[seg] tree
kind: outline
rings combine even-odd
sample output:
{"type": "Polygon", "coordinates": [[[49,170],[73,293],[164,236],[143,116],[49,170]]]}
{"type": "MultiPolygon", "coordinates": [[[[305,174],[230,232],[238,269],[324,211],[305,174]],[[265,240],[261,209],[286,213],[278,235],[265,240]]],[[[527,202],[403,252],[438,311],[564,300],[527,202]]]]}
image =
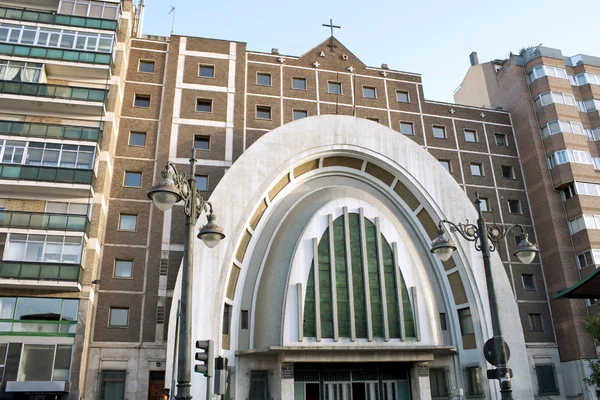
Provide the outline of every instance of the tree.
{"type": "MultiPolygon", "coordinates": [[[[588,334],[596,347],[600,346],[600,313],[595,315],[588,315],[585,320],[583,324],[583,328],[588,334]]],[[[600,386],[600,357],[596,359],[591,359],[589,364],[591,371],[590,376],[584,378],[584,382],[589,385],[596,385],[600,386]]]]}

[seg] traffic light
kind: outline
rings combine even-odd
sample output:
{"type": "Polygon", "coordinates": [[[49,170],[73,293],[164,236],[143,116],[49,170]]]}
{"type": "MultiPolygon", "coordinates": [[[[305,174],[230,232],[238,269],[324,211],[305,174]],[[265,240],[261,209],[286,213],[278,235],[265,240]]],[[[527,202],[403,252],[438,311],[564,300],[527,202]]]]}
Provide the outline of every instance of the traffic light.
{"type": "Polygon", "coordinates": [[[170,389],[168,388],[166,388],[164,389],[163,400],[169,400],[170,396],[170,389]]]}
{"type": "Polygon", "coordinates": [[[199,364],[194,366],[194,372],[201,373],[208,377],[212,377],[214,369],[214,353],[213,346],[214,348],[213,340],[197,340],[196,343],[196,348],[204,351],[195,353],[195,360],[203,362],[203,364],[199,364]]]}

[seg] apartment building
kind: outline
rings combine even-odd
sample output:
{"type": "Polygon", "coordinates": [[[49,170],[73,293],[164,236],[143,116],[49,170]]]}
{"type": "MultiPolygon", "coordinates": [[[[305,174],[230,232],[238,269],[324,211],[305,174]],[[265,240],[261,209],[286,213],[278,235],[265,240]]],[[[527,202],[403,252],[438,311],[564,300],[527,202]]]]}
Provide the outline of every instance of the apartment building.
{"type": "MultiPolygon", "coordinates": [[[[454,97],[456,102],[510,111],[530,200],[531,212],[536,227],[548,292],[550,296],[575,284],[595,270],[598,260],[597,214],[600,160],[597,143],[600,137],[600,58],[586,55],[564,56],[560,50],[539,46],[522,50],[520,55],[512,55],[508,58],[479,64],[476,53],[471,54],[471,66],[454,97]]],[[[562,368],[566,395],[587,398],[592,396],[581,380],[586,374],[586,358],[596,357],[596,351],[582,328],[582,320],[597,307],[593,301],[560,299],[550,302],[562,368]]]]}
{"type": "Polygon", "coordinates": [[[118,129],[128,44],[135,22],[131,1],[41,0],[0,0],[0,346],[0,398],[46,398],[42,394],[78,400],[86,378],[88,352],[91,336],[94,305],[97,300],[97,273],[102,247],[113,165],[116,133],[118,129]]]}

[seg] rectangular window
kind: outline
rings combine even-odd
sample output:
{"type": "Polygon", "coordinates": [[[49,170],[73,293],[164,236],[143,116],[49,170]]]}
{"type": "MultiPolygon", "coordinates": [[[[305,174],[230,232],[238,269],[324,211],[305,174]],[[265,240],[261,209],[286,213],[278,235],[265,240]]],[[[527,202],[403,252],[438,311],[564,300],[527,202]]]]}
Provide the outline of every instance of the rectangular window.
{"type": "Polygon", "coordinates": [[[366,98],[372,99],[376,99],[376,89],[375,87],[371,87],[363,86],[362,90],[363,92],[363,97],[366,98]]]}
{"type": "Polygon", "coordinates": [[[576,194],[575,186],[572,184],[568,185],[570,186],[565,187],[562,191],[563,200],[565,201],[575,196],[576,194]]]}
{"type": "Polygon", "coordinates": [[[305,118],[308,116],[308,112],[305,110],[293,110],[293,120],[297,120],[300,119],[305,118]]]}
{"type": "Polygon", "coordinates": [[[268,371],[257,371],[253,370],[250,374],[250,385],[248,400],[267,400],[271,399],[269,387],[269,382],[268,378],[269,374],[268,371]]]}
{"type": "Polygon", "coordinates": [[[341,95],[342,93],[342,84],[339,82],[330,82],[332,81],[328,82],[328,93],[332,94],[341,95]]]}
{"type": "Polygon", "coordinates": [[[365,119],[375,122],[379,123],[380,119],[379,121],[379,118],[365,117],[365,119]]]}
{"type": "Polygon", "coordinates": [[[535,275],[533,274],[522,274],[521,276],[523,289],[526,290],[530,291],[534,291],[536,290],[535,279],[535,275]]]}
{"type": "Polygon", "coordinates": [[[595,265],[593,255],[591,250],[587,251],[577,255],[577,259],[579,267],[579,268],[583,268],[595,265]]]}
{"type": "Polygon", "coordinates": [[[458,311],[459,322],[462,336],[465,336],[474,334],[474,329],[471,312],[470,313],[470,308],[466,308],[460,309],[458,311]]]}
{"type": "Polygon", "coordinates": [[[436,138],[441,139],[445,139],[447,138],[446,134],[446,130],[445,127],[441,126],[433,126],[433,137],[436,138]]]}
{"type": "Polygon", "coordinates": [[[507,179],[515,179],[514,168],[511,166],[502,165],[501,168],[503,177],[507,179]]]}
{"type": "Polygon", "coordinates": [[[257,106],[256,109],[256,118],[258,119],[271,120],[271,107],[267,106],[257,106]]]}
{"type": "Polygon", "coordinates": [[[409,95],[408,91],[396,91],[396,98],[397,102],[404,103],[410,103],[409,95]]]}
{"type": "Polygon", "coordinates": [[[538,388],[538,395],[556,395],[560,394],[556,376],[555,368],[553,364],[536,364],[535,369],[537,378],[538,388]]]}
{"type": "Polygon", "coordinates": [[[128,145],[130,146],[145,147],[146,143],[146,133],[144,132],[135,132],[131,131],[129,137],[129,141],[128,145]]]}
{"type": "Polygon", "coordinates": [[[103,370],[101,373],[101,383],[100,400],[124,400],[125,387],[125,383],[127,372],[123,371],[103,370]]]}
{"type": "Polygon", "coordinates": [[[482,212],[489,212],[490,210],[489,198],[480,198],[480,207],[482,212]]]}
{"type": "Polygon", "coordinates": [[[400,132],[406,135],[414,135],[414,128],[413,123],[409,122],[400,122],[400,132]]]}
{"type": "Polygon", "coordinates": [[[502,133],[495,133],[495,141],[497,146],[508,146],[508,144],[507,135],[502,133]]]}
{"type": "Polygon", "coordinates": [[[10,233],[4,253],[4,260],[17,261],[25,261],[55,263],[62,263],[79,264],[82,252],[82,244],[83,238],[79,236],[67,236],[23,234],[10,233]]]}
{"type": "Polygon", "coordinates": [[[508,203],[509,213],[514,214],[522,214],[521,204],[519,200],[508,200],[508,203]]]}
{"type": "Polygon", "coordinates": [[[141,185],[142,173],[138,172],[135,172],[125,171],[124,177],[124,181],[123,186],[126,187],[141,187],[141,185]]]}
{"type": "Polygon", "coordinates": [[[442,159],[438,160],[443,167],[450,173],[452,173],[451,161],[449,160],[445,160],[442,159]]]}
{"type": "Polygon", "coordinates": [[[72,345],[53,345],[31,344],[24,344],[21,356],[17,381],[68,381],[71,362],[72,345]]]}
{"type": "Polygon", "coordinates": [[[214,78],[214,73],[215,71],[214,66],[210,65],[199,65],[199,77],[208,78],[214,78]]]}
{"type": "Polygon", "coordinates": [[[195,176],[196,182],[196,186],[197,190],[202,191],[208,191],[208,175],[197,175],[195,176]]]}
{"type": "Polygon", "coordinates": [[[138,70],[139,72],[148,73],[154,73],[155,69],[155,62],[153,61],[141,60],[139,61],[138,70]]]}
{"type": "Polygon", "coordinates": [[[115,262],[114,268],[114,272],[113,276],[116,278],[132,278],[133,261],[131,260],[120,260],[116,259],[115,262]]]}
{"type": "Polygon", "coordinates": [[[232,306],[228,304],[224,305],[223,317],[222,334],[226,334],[226,335],[230,334],[231,317],[232,311],[232,306]]]}
{"type": "Polygon", "coordinates": [[[120,214],[119,225],[119,230],[126,231],[136,231],[137,227],[137,215],[125,214],[120,214]]]}
{"type": "Polygon", "coordinates": [[[4,372],[6,361],[5,363],[7,352],[8,343],[3,343],[1,344],[0,345],[0,381],[4,381],[4,372]]]}
{"type": "Polygon", "coordinates": [[[480,163],[471,163],[470,166],[471,175],[474,176],[484,176],[484,174],[483,165],[480,163]]]}
{"type": "Polygon", "coordinates": [[[533,313],[532,313],[528,315],[530,331],[542,331],[544,330],[542,322],[542,318],[541,314],[533,313]]]}
{"type": "Polygon", "coordinates": [[[447,320],[446,313],[439,313],[440,324],[440,328],[442,331],[446,331],[447,329],[447,320]]]}
{"type": "Polygon", "coordinates": [[[272,86],[272,78],[270,73],[257,73],[257,78],[256,83],[257,85],[266,86],[272,86]]]}
{"type": "Polygon", "coordinates": [[[109,326],[112,327],[127,327],[128,325],[129,308],[110,307],[109,326]]]}
{"type": "Polygon", "coordinates": [[[450,394],[448,388],[447,376],[445,368],[430,368],[429,371],[430,378],[431,396],[433,399],[438,398],[447,398],[450,394]]]}
{"type": "Polygon", "coordinates": [[[307,83],[306,78],[294,77],[292,79],[292,89],[299,90],[306,90],[307,88],[307,83]]]}
{"type": "Polygon", "coordinates": [[[145,108],[149,108],[150,106],[151,96],[149,95],[145,95],[135,94],[134,99],[134,107],[145,108]]]}
{"type": "Polygon", "coordinates": [[[199,112],[212,113],[212,99],[197,99],[196,102],[196,111],[199,112]]]}
{"type": "Polygon", "coordinates": [[[474,130],[469,130],[465,129],[464,132],[465,140],[466,142],[470,142],[477,143],[478,141],[478,136],[476,131],[474,130]]]}
{"type": "Polygon", "coordinates": [[[210,137],[206,136],[195,135],[194,138],[194,148],[197,150],[209,150],[210,144],[210,137]]]}
{"type": "Polygon", "coordinates": [[[466,396],[478,396],[483,395],[482,379],[481,372],[481,368],[477,367],[468,367],[465,369],[467,386],[466,396]]]}

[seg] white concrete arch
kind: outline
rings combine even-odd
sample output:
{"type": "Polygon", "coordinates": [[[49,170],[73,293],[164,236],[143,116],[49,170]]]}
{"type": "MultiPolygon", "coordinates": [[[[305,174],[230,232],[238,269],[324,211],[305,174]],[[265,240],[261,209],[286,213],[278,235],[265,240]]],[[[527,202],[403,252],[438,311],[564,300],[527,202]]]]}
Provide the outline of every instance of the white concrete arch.
{"type": "MultiPolygon", "coordinates": [[[[193,339],[215,339],[217,349],[221,348],[221,318],[229,274],[240,242],[257,207],[271,187],[294,168],[307,161],[329,155],[344,154],[371,161],[396,175],[411,189],[435,220],[442,218],[457,221],[477,219],[475,210],[462,190],[434,158],[411,140],[384,126],[364,119],[331,115],[306,118],[283,126],[266,134],[254,144],[237,160],[218,185],[210,199],[219,218],[217,222],[225,229],[227,236],[215,249],[207,249],[198,243],[195,248],[193,308],[193,339]]],[[[501,303],[500,317],[504,327],[504,332],[513,354],[510,363],[518,378],[513,383],[515,398],[533,398],[523,336],[516,303],[499,257],[494,253],[493,264],[495,284],[501,303]]],[[[481,257],[471,244],[458,241],[461,275],[466,288],[471,295],[474,317],[481,319],[479,336],[488,338],[491,334],[488,303],[481,257]]],[[[204,381],[202,376],[193,375],[193,396],[202,396],[204,381]]],[[[242,270],[238,282],[234,305],[241,300],[246,271],[241,264],[242,270]]],[[[291,193],[299,182],[292,181],[273,200],[274,204],[291,193]]],[[[254,233],[260,237],[261,224],[266,224],[273,216],[268,207],[254,233]]],[[[257,238],[253,236],[242,263],[246,263],[252,255],[257,238]]],[[[169,323],[169,359],[171,359],[175,323],[169,323]]],[[[221,353],[233,360],[235,348],[221,353]]],[[[373,183],[374,190],[381,191],[380,184],[373,183]]],[[[356,192],[342,187],[341,191],[348,190],[353,197],[356,192]]],[[[233,320],[237,320],[240,316],[234,312],[233,320]]],[[[171,310],[172,321],[176,313],[171,310]]],[[[202,215],[200,224],[206,220],[202,215]]],[[[175,308],[178,295],[173,302],[175,308]]],[[[232,338],[232,344],[238,342],[232,338]]],[[[479,363],[485,369],[487,365],[479,363]]]]}

